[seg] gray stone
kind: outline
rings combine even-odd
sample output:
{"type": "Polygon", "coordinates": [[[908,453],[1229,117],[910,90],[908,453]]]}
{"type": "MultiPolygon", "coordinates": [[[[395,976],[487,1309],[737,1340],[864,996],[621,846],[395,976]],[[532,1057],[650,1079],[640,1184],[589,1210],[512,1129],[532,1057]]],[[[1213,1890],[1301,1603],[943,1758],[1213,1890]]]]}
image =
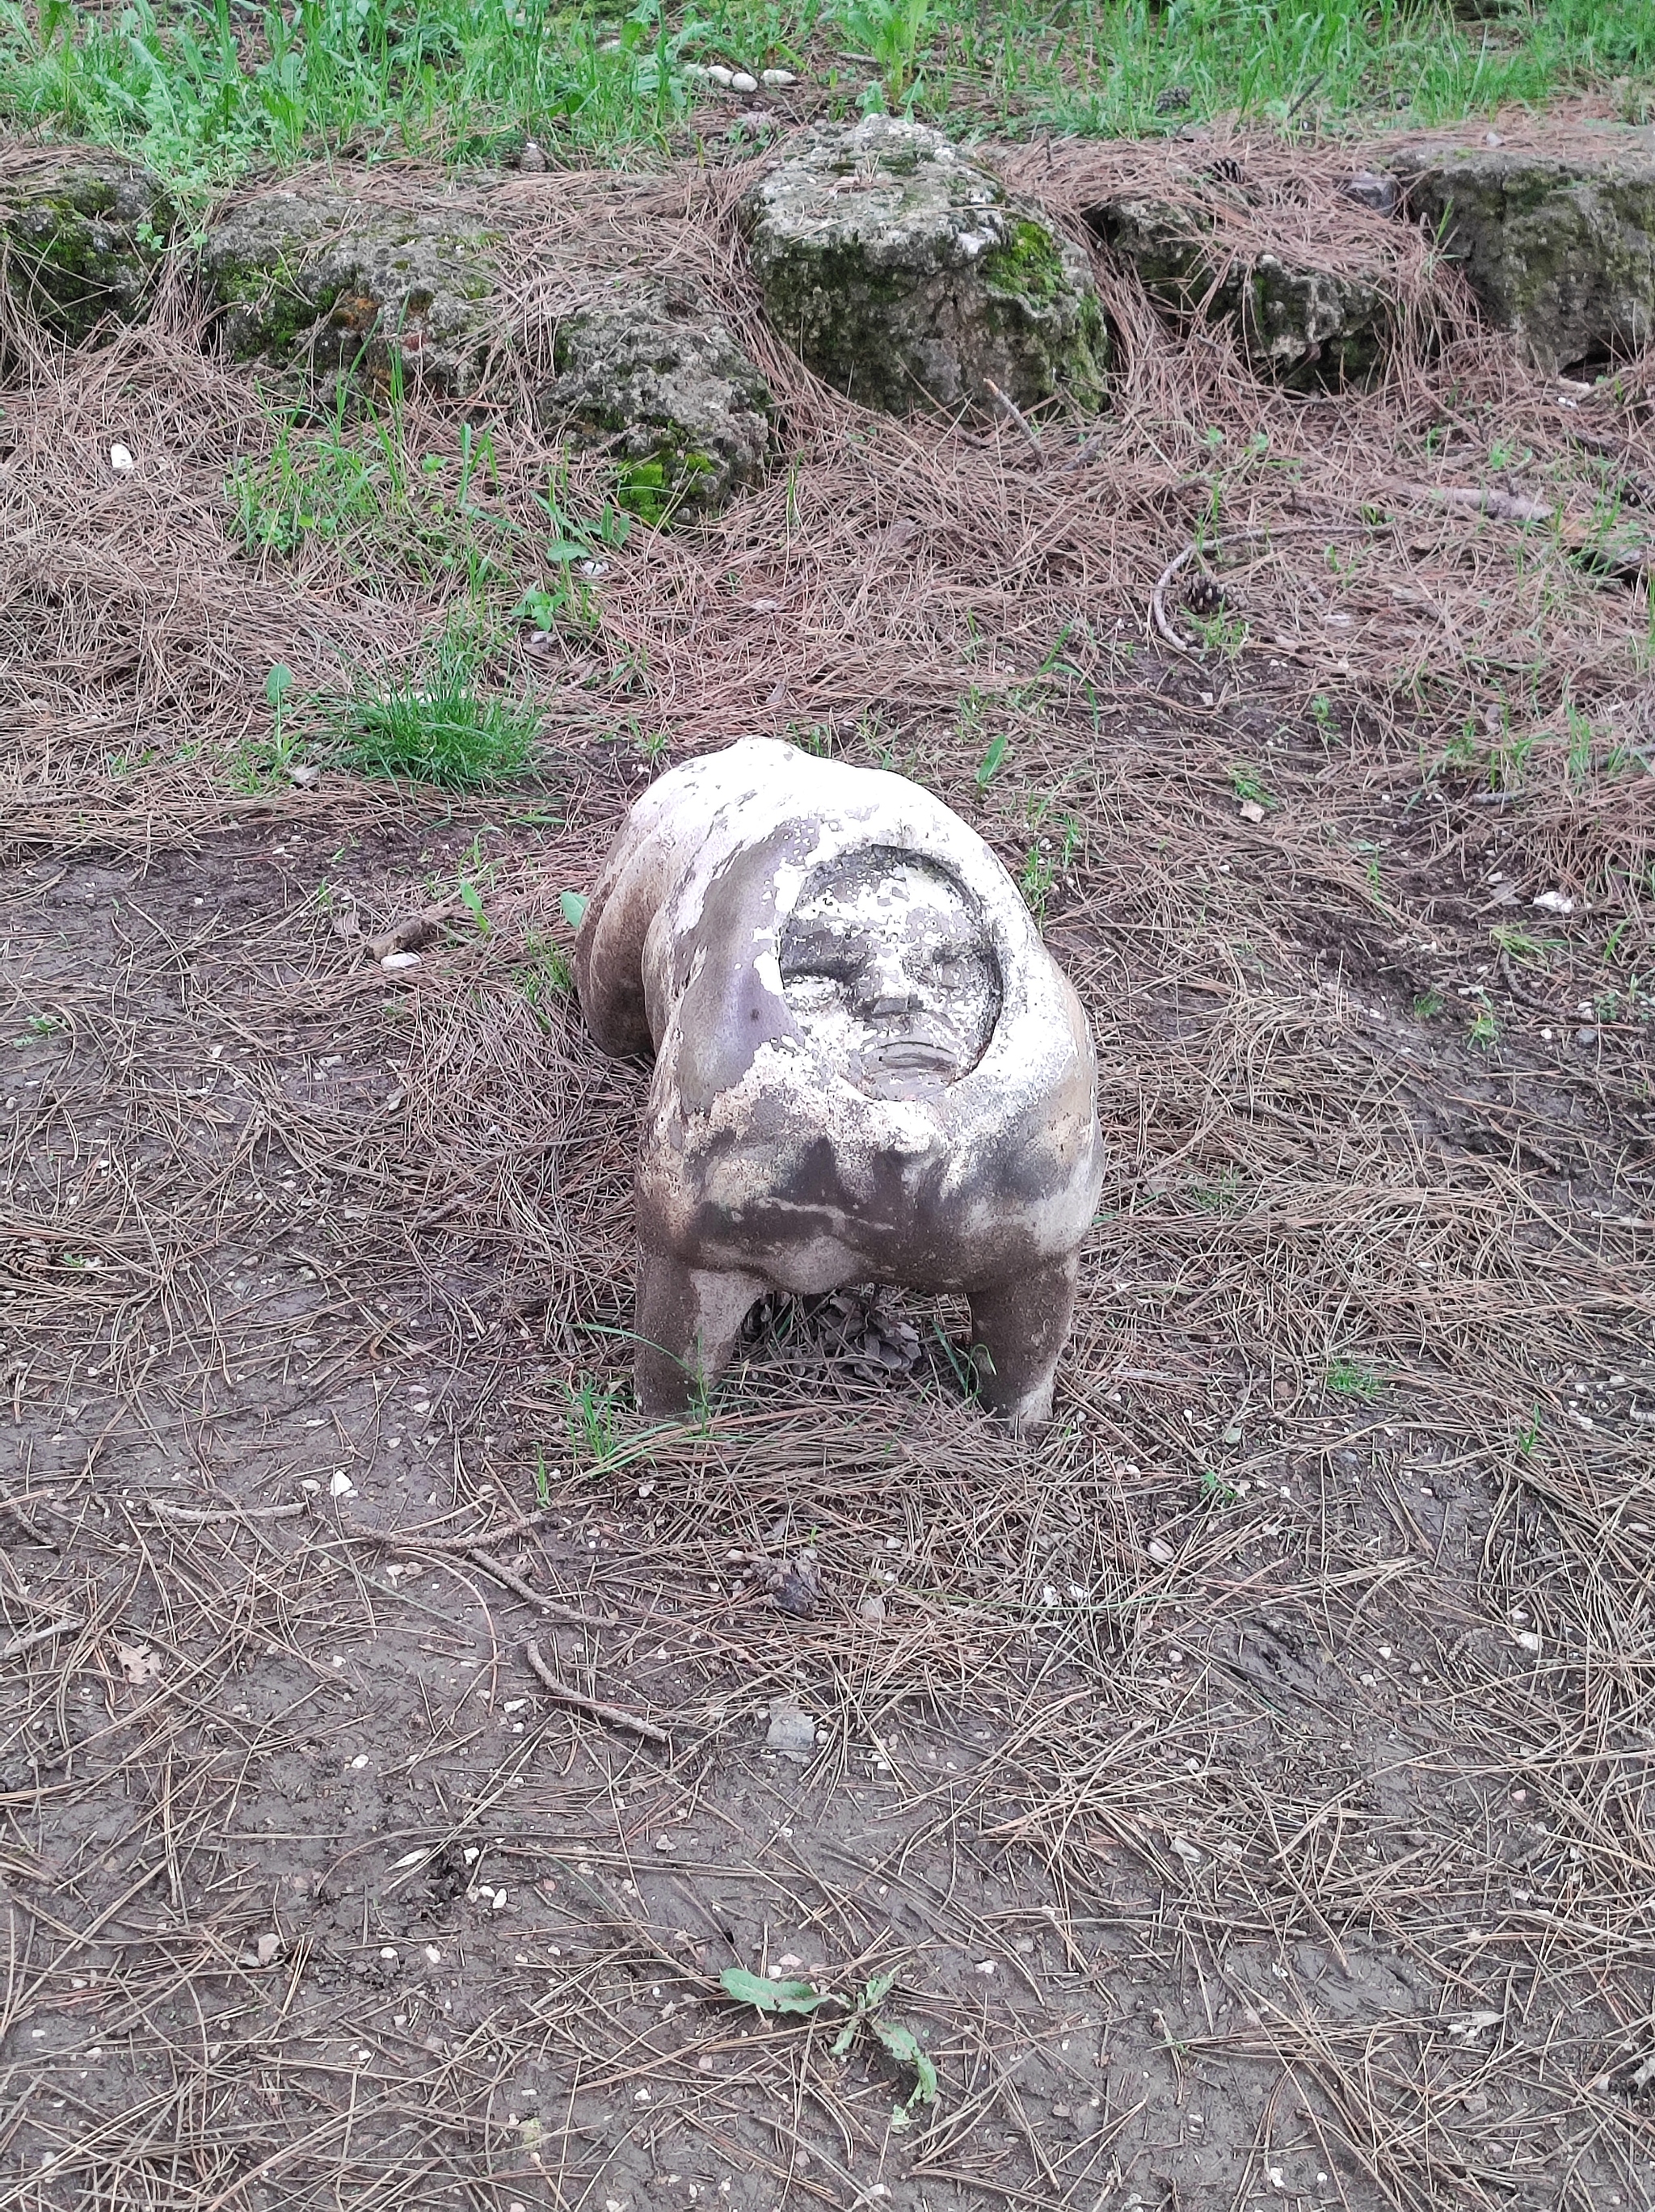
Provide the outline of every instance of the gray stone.
{"type": "Polygon", "coordinates": [[[804,1760],[815,1747],[816,1732],[814,1720],[793,1702],[785,1698],[777,1698],[771,1701],[765,1747],[796,1760],[804,1760]]]}
{"type": "Polygon", "coordinates": [[[543,425],[603,445],[615,459],[631,506],[656,520],[665,514],[712,512],[760,476],[768,451],[773,398],[764,380],[697,288],[679,280],[641,286],[628,279],[615,295],[559,325],[555,341],[555,381],[537,397],[537,413],[543,425]]]}
{"type": "Polygon", "coordinates": [[[439,396],[464,399],[476,388],[501,334],[493,304],[493,237],[484,227],[432,208],[400,210],[324,191],[268,191],[233,204],[211,228],[202,251],[202,273],[224,343],[233,356],[302,371],[320,383],[348,369],[381,389],[390,385],[393,366],[439,396]]]}
{"type": "Polygon", "coordinates": [[[1655,333],[1655,132],[1607,125],[1594,131],[1603,150],[1554,155],[1444,141],[1402,149],[1391,164],[1405,183],[1407,210],[1443,239],[1446,251],[1458,261],[1491,324],[1513,334],[1529,361],[1545,373],[1641,348],[1655,333]]]}
{"type": "Polygon", "coordinates": [[[1103,1170],[1093,1048],[1084,1014],[1011,879],[983,841],[937,799],[903,778],[818,758],[773,740],[749,740],[676,768],[636,803],[586,906],[576,943],[576,984],[589,1028],[606,1052],[656,1054],[634,1186],[638,1247],[636,1392],[650,1418],[682,1413],[725,1366],[749,1309],[769,1294],[819,1294],[870,1281],[968,1298],[983,1400],[1019,1429],[1049,1419],[1055,1369],[1072,1319],[1080,1244],[1093,1219],[1103,1170]]]}
{"type": "Polygon", "coordinates": [[[1371,212],[1388,217],[1395,214],[1400,203],[1401,189],[1395,176],[1370,170],[1361,170],[1341,180],[1338,189],[1342,196],[1371,212]]]}
{"type": "Polygon", "coordinates": [[[1011,197],[999,180],[930,127],[877,114],[849,127],[826,126],[808,136],[753,188],[742,205],[753,264],[772,325],[824,380],[866,405],[899,414],[993,408],[992,384],[1022,410],[1057,398],[1088,411],[1102,404],[1107,333],[1084,254],[1052,229],[1036,207],[1011,197]]]}
{"type": "Polygon", "coordinates": [[[1197,205],[1179,204],[1150,197],[1125,195],[1087,210],[1087,222],[1112,252],[1132,267],[1153,300],[1177,313],[1234,323],[1244,353],[1255,371],[1294,389],[1365,382],[1380,365],[1392,320],[1391,302],[1378,283],[1287,260],[1269,250],[1242,257],[1216,235],[1214,220],[1197,205]]]}
{"type": "Polygon", "coordinates": [[[14,298],[57,336],[78,343],[106,317],[129,323],[141,319],[176,217],[171,202],[154,178],[118,155],[83,147],[11,152],[0,167],[0,240],[3,240],[6,283],[14,298]]]}

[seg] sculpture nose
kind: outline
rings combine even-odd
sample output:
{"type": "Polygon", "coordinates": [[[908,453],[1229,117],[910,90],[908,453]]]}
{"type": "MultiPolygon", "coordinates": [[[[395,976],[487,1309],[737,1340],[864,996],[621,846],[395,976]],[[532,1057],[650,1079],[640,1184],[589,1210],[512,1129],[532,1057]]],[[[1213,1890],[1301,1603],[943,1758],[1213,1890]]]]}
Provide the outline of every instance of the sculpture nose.
{"type": "Polygon", "coordinates": [[[922,1004],[920,994],[906,961],[897,953],[885,951],[876,954],[864,975],[859,1010],[865,1017],[876,1019],[897,1016],[915,1011],[922,1004]]]}

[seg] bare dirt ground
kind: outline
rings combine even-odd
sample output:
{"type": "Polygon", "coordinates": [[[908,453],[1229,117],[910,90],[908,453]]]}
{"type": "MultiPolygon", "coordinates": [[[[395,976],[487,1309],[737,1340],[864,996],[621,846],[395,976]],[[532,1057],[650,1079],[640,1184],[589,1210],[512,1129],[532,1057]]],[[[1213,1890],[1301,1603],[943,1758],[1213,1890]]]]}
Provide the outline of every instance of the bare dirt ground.
{"type": "MultiPolygon", "coordinates": [[[[783,2206],[1606,2208],[1655,2197],[1650,1564],[1655,1551],[1649,997],[1652,829],[1643,597],[1458,512],[1428,512],[1367,559],[1354,490],[1397,474],[1476,483],[1506,440],[1557,496],[1602,471],[1654,463],[1638,372],[1570,406],[1463,332],[1377,394],[1308,405],[1253,388],[1215,341],[1159,337],[1140,303],[1101,447],[876,422],[791,373],[786,467],[718,526],[627,547],[593,636],[518,658],[546,731],[535,783],[455,801],[329,773],[306,791],[258,770],[272,660],[308,680],[431,628],[445,591],[323,551],[250,562],[226,538],[225,471],[271,435],[246,380],[203,361],[185,298],[101,352],[19,362],[7,393],[0,1264],[3,2204],[33,2209],[783,2206]],[[646,1433],[627,1402],[629,1150],[647,1070],[597,1056],[558,981],[559,890],[586,884],[629,797],[660,762],[737,734],[785,732],[919,776],[979,823],[1034,894],[1097,1030],[1112,1160],[1052,1430],[1016,1443],[962,1396],[955,1312],[901,1298],[768,1313],[704,1424],[646,1433]],[[1181,656],[1147,629],[1146,602],[1222,482],[1228,514],[1318,528],[1224,571],[1222,603],[1251,641],[1181,656]],[[840,2010],[772,2021],[721,1990],[732,1966],[856,1993],[894,1969],[882,2017],[912,2029],[938,2073],[934,2106],[867,2032],[835,2056],[840,2010]],[[401,977],[365,958],[361,937],[467,880],[482,902],[401,977]],[[791,1707],[815,1723],[808,1753],[767,1747],[791,1707]],[[545,1674],[646,1731],[555,1698],[545,1674]]],[[[717,186],[682,178],[616,191],[684,252],[722,252],[717,186]]],[[[546,452],[501,416],[500,501],[545,479],[546,452]]],[[[583,221],[543,179],[543,236],[583,221]]]]}

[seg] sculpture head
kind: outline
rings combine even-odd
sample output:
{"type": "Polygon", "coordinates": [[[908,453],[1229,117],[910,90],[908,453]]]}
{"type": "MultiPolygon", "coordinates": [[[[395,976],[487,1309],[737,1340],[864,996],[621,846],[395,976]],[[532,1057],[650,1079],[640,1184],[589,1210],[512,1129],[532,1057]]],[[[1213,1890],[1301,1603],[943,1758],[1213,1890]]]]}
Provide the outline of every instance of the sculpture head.
{"type": "Polygon", "coordinates": [[[890,847],[870,845],[818,870],[808,879],[786,921],[779,946],[783,991],[795,1025],[819,1057],[870,1098],[914,1101],[935,1097],[978,1065],[992,1035],[1001,1008],[1001,978],[987,929],[976,898],[947,870],[935,862],[890,847]]]}

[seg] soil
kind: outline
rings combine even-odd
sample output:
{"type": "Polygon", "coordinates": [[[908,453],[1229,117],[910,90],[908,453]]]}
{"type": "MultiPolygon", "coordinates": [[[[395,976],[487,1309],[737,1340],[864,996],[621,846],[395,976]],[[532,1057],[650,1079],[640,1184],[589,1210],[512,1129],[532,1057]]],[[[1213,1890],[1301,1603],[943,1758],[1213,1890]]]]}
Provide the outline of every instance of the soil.
{"type": "Polygon", "coordinates": [[[615,594],[622,643],[584,642],[546,696],[540,781],[459,801],[326,771],[306,789],[245,769],[269,662],[338,622],[403,638],[425,604],[227,552],[216,518],[248,389],[197,364],[163,325],[108,355],[37,364],[8,397],[11,481],[36,527],[12,560],[0,1145],[0,1871],[7,1906],[2,2206],[634,2211],[645,2207],[1482,2208],[1638,2206],[1655,2197],[1649,1808],[1655,1437],[1648,1002],[1626,973],[1647,950],[1647,778],[1606,787],[1435,766],[1446,737],[1352,670],[1313,689],[1292,653],[1100,650],[1076,680],[1017,690],[959,615],[1000,574],[1009,607],[1049,590],[1139,635],[1165,539],[1128,596],[1099,571],[1014,571],[1029,513],[1080,495],[931,429],[827,434],[753,514],[743,591],[794,589],[793,517],[823,515],[836,469],[901,483],[942,574],[907,678],[863,604],[872,507],[822,538],[845,626],[750,648],[738,714],[718,592],[733,538],[633,548],[615,594]],[[1028,890],[1095,1025],[1112,1163],[1051,1430],[1016,1442],[965,1395],[961,1309],[882,1288],[755,1314],[745,1364],[688,1427],[646,1431],[627,1400],[630,1148],[649,1071],[597,1054],[566,989],[559,893],[588,886],[627,800],[664,759],[793,714],[763,655],[792,656],[823,708],[808,741],[919,777],[980,826],[1028,890]],[[100,451],[117,381],[124,405],[177,473],[122,574],[69,493],[100,451]],[[733,1969],[827,1992],[812,2011],[761,2012],[720,1979],[733,1969]],[[365,939],[440,904],[416,967],[385,971],[365,939]],[[127,775],[100,763],[141,726],[167,758],[127,775]],[[680,685],[697,651],[724,659],[694,699],[680,685]]]}

